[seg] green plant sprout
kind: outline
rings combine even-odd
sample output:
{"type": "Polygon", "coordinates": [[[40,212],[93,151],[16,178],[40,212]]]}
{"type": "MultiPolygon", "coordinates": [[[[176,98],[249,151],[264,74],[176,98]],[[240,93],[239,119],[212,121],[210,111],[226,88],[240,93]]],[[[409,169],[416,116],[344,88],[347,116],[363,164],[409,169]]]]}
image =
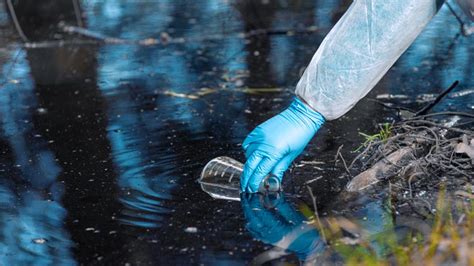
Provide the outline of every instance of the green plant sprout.
{"type": "Polygon", "coordinates": [[[363,148],[363,147],[367,147],[369,143],[371,143],[375,141],[380,141],[384,143],[387,141],[392,134],[393,124],[389,123],[385,123],[381,125],[379,125],[380,130],[378,133],[371,135],[361,132],[359,132],[359,135],[363,136],[365,140],[364,141],[355,151],[356,152],[363,148]]]}

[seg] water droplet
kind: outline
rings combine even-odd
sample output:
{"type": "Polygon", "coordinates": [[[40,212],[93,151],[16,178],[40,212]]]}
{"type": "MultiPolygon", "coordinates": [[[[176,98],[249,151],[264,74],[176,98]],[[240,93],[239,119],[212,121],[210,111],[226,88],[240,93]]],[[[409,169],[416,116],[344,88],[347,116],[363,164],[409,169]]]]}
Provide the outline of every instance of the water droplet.
{"type": "Polygon", "coordinates": [[[38,238],[31,240],[34,242],[32,243],[39,244],[44,244],[47,240],[43,238],[38,238]]]}

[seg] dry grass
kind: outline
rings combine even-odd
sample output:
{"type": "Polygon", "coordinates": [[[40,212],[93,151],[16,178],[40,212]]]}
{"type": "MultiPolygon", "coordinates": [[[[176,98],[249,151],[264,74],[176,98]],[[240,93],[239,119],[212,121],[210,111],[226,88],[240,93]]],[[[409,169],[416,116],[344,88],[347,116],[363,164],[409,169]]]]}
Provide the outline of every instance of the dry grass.
{"type": "MultiPolygon", "coordinates": [[[[448,195],[443,187],[439,192],[434,215],[424,222],[430,225],[428,232],[421,232],[414,229],[408,233],[400,234],[395,230],[396,225],[394,221],[386,222],[383,231],[376,233],[368,231],[360,222],[341,217],[324,217],[319,221],[309,207],[305,206],[300,209],[324,237],[329,248],[325,255],[319,257],[318,262],[325,261],[331,263],[329,256],[334,257],[334,255],[340,258],[345,265],[474,265],[474,204],[472,200],[455,196],[448,195]]],[[[386,206],[388,210],[393,206],[386,206]]]]}

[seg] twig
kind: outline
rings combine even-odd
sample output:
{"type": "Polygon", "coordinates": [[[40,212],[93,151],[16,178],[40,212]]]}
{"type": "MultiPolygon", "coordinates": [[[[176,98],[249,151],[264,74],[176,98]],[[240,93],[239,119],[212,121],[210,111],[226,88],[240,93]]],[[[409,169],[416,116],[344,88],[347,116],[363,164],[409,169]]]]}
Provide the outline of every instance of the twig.
{"type": "Polygon", "coordinates": [[[129,44],[149,46],[152,45],[181,44],[187,42],[212,41],[230,37],[245,38],[261,35],[282,35],[303,34],[316,32],[320,29],[314,26],[310,26],[303,29],[257,29],[241,33],[234,33],[229,35],[217,34],[210,34],[196,38],[182,38],[184,37],[174,38],[170,37],[166,32],[164,36],[157,38],[147,38],[139,40],[133,39],[127,39],[112,37],[81,27],[72,26],[63,24],[59,27],[65,32],[74,33],[109,44],[129,44]]]}
{"type": "Polygon", "coordinates": [[[80,27],[84,27],[84,22],[83,24],[82,16],[80,8],[80,2],[79,4],[78,0],[72,0],[75,14],[76,18],[77,25],[80,27]]]}
{"type": "Polygon", "coordinates": [[[341,153],[342,152],[340,152],[343,147],[343,145],[342,145],[338,148],[335,158],[336,164],[337,162],[337,157],[340,157],[342,161],[346,171],[349,176],[352,176],[348,168],[345,160],[341,153]]]}
{"type": "Polygon", "coordinates": [[[409,111],[410,112],[415,113],[415,111],[411,109],[401,106],[393,106],[389,105],[394,103],[389,103],[381,101],[377,99],[370,98],[367,100],[372,101],[383,106],[384,107],[390,109],[395,109],[400,111],[401,110],[409,111]]]}
{"type": "Polygon", "coordinates": [[[452,91],[459,83],[459,82],[457,79],[450,87],[440,94],[438,95],[434,101],[427,105],[417,112],[416,111],[415,116],[418,116],[426,114],[426,113],[442,100],[442,98],[452,91]]]}
{"type": "Polygon", "coordinates": [[[317,177],[312,179],[305,182],[305,183],[303,184],[308,185],[321,179],[323,176],[319,176],[317,177]]]}
{"type": "Polygon", "coordinates": [[[327,239],[324,232],[324,229],[320,220],[319,216],[316,202],[316,198],[314,195],[310,186],[306,185],[307,188],[309,192],[310,196],[311,197],[314,209],[314,213],[319,226],[322,237],[324,242],[327,243],[327,239]]]}
{"type": "Polygon", "coordinates": [[[467,113],[465,112],[458,112],[449,111],[445,112],[440,112],[429,114],[421,115],[411,118],[405,120],[414,120],[421,119],[429,117],[437,116],[450,115],[454,115],[463,116],[467,117],[474,118],[474,114],[467,113]]]}
{"type": "Polygon", "coordinates": [[[437,127],[457,132],[462,133],[469,135],[473,135],[474,133],[474,132],[460,129],[459,128],[455,128],[442,125],[439,124],[431,121],[423,120],[406,120],[408,121],[404,121],[404,123],[422,123],[431,125],[437,127]]]}
{"type": "Polygon", "coordinates": [[[74,33],[88,37],[94,39],[107,43],[121,44],[128,43],[132,43],[139,42],[141,41],[132,40],[128,40],[120,38],[116,38],[105,35],[101,33],[97,32],[81,27],[66,25],[62,25],[62,24],[58,26],[65,32],[70,33],[74,33]]]}
{"type": "Polygon", "coordinates": [[[355,162],[359,160],[368,153],[368,152],[372,146],[372,143],[368,143],[368,144],[364,150],[365,151],[363,151],[356,156],[351,163],[348,168],[351,169],[352,169],[354,164],[355,164],[355,162]]]}
{"type": "Polygon", "coordinates": [[[31,42],[23,44],[23,47],[28,49],[47,48],[62,47],[66,45],[72,45],[76,46],[83,45],[97,45],[102,43],[98,41],[93,39],[85,40],[86,39],[80,40],[76,39],[74,40],[65,40],[51,41],[31,42]]]}
{"type": "Polygon", "coordinates": [[[262,265],[273,260],[275,260],[287,255],[290,254],[285,250],[279,247],[274,247],[270,249],[263,252],[258,255],[251,261],[250,265],[262,265]]]}
{"type": "Polygon", "coordinates": [[[24,33],[18,20],[12,3],[11,0],[6,0],[8,8],[10,12],[10,14],[16,29],[21,39],[25,42],[29,42],[29,40],[25,34],[24,33]]]}
{"type": "Polygon", "coordinates": [[[455,11],[452,7],[450,3],[447,0],[446,2],[446,6],[447,4],[448,8],[454,16],[458,22],[459,22],[461,31],[463,34],[464,36],[464,22],[460,17],[455,11]]]}

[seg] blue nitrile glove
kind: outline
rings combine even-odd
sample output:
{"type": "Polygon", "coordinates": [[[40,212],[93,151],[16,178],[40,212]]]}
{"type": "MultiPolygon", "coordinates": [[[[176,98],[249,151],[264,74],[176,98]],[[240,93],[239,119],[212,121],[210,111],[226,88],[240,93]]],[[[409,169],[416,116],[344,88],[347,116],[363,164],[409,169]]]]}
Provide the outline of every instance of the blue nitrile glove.
{"type": "Polygon", "coordinates": [[[247,136],[242,145],[247,158],[241,179],[241,190],[252,193],[257,192],[260,184],[267,174],[271,173],[276,176],[281,182],[284,173],[292,162],[303,150],[324,122],[325,120],[323,116],[304,103],[300,99],[296,98],[287,109],[258,126],[247,136]]]}
{"type": "Polygon", "coordinates": [[[290,203],[285,200],[284,195],[280,192],[280,196],[271,202],[273,208],[269,209],[264,205],[269,199],[264,199],[265,195],[249,193],[241,193],[241,202],[244,214],[247,221],[246,227],[253,237],[265,243],[270,244],[291,252],[298,256],[302,260],[307,260],[314,257],[323,252],[325,248],[325,244],[320,237],[320,235],[316,228],[308,222],[304,215],[293,208],[290,203]]]}

